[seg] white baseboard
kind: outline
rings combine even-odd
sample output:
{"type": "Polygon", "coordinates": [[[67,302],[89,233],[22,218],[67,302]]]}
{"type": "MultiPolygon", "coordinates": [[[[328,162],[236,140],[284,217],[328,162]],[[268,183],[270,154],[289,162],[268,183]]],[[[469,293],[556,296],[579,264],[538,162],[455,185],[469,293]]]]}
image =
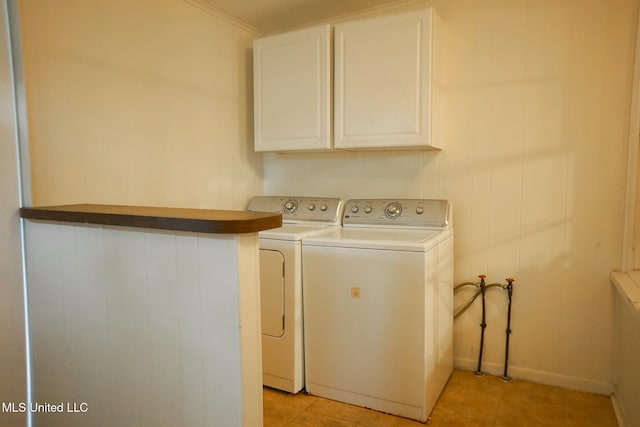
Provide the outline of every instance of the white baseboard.
{"type": "Polygon", "coordinates": [[[615,391],[611,396],[611,400],[616,419],[619,427],[631,427],[628,421],[625,413],[624,408],[621,404],[615,391]]]}
{"type": "MultiPolygon", "coordinates": [[[[565,375],[515,366],[509,366],[508,371],[508,376],[514,379],[520,379],[553,386],[580,391],[609,396],[613,394],[614,388],[612,384],[592,380],[583,378],[567,376],[565,375]]],[[[466,370],[476,371],[477,367],[477,360],[462,358],[454,358],[454,368],[466,370]]],[[[502,376],[504,372],[504,366],[500,364],[482,362],[482,372],[493,375],[502,376]]]]}

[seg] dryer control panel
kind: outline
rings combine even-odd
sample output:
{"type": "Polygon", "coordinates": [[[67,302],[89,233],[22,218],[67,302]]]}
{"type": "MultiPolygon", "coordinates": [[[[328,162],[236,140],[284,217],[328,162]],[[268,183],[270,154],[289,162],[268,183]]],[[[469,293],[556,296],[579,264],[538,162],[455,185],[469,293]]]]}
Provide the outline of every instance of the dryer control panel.
{"type": "Polygon", "coordinates": [[[451,208],[449,200],[433,199],[351,199],[346,202],[343,218],[343,226],[369,226],[392,227],[431,228],[443,229],[449,226],[451,219],[451,208]]]}
{"type": "Polygon", "coordinates": [[[336,198],[281,196],[254,196],[249,202],[247,210],[251,211],[274,212],[282,213],[283,218],[283,222],[316,222],[337,225],[341,223],[343,211],[344,203],[342,199],[336,198]]]}

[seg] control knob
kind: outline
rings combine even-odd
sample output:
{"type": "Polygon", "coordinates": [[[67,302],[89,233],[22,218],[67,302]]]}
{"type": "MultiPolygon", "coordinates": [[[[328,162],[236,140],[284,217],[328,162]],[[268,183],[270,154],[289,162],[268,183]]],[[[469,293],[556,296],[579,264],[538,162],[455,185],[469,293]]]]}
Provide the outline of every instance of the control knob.
{"type": "Polygon", "coordinates": [[[359,207],[354,205],[354,206],[351,207],[351,212],[353,213],[357,213],[359,211],[359,207]]]}
{"type": "Polygon", "coordinates": [[[314,211],[316,209],[316,205],[314,204],[310,204],[309,203],[308,208],[310,211],[314,211]]]}
{"type": "Polygon", "coordinates": [[[323,212],[327,211],[328,207],[326,204],[322,204],[320,207],[320,210],[323,212]]]}
{"type": "Polygon", "coordinates": [[[368,214],[372,212],[372,208],[371,206],[367,206],[364,208],[364,212],[368,214]]]}
{"type": "Polygon", "coordinates": [[[402,211],[402,207],[399,203],[395,202],[393,202],[386,206],[385,210],[385,214],[388,218],[393,219],[399,217],[402,211]]]}
{"type": "Polygon", "coordinates": [[[416,213],[419,214],[419,215],[424,213],[424,208],[422,207],[417,207],[416,209],[416,213]]]}
{"type": "Polygon", "coordinates": [[[285,203],[284,208],[285,212],[287,213],[291,213],[295,212],[298,206],[298,203],[294,200],[289,200],[285,203]]]}

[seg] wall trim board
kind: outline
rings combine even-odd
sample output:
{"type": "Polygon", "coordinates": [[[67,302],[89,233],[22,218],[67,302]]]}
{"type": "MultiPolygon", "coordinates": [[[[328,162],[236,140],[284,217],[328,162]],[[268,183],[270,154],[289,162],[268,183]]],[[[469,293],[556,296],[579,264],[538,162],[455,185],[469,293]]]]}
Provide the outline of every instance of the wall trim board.
{"type": "Polygon", "coordinates": [[[640,251],[635,250],[636,244],[639,240],[640,231],[636,225],[638,218],[637,206],[638,192],[638,161],[640,136],[640,16],[639,10],[636,24],[637,28],[634,65],[632,79],[632,88],[630,104],[627,166],[625,204],[624,211],[623,246],[622,250],[621,271],[626,272],[640,267],[640,251]]]}
{"type": "Polygon", "coordinates": [[[17,0],[7,0],[6,4],[9,28],[10,56],[14,93],[15,113],[15,117],[17,132],[16,136],[17,140],[17,163],[18,161],[20,207],[31,206],[32,202],[31,173],[29,150],[29,138],[27,112],[27,102],[25,86],[24,69],[18,12],[17,0]]]}
{"type": "MultiPolygon", "coordinates": [[[[543,371],[515,366],[509,366],[508,373],[511,378],[518,380],[524,380],[546,385],[584,392],[609,396],[613,394],[615,388],[612,384],[581,378],[543,371]]],[[[477,367],[477,359],[460,358],[456,357],[454,360],[454,367],[457,369],[475,371],[477,367]]],[[[502,376],[504,368],[503,364],[499,364],[483,361],[482,365],[484,373],[497,376],[502,376]]]]}
{"type": "MultiPolygon", "coordinates": [[[[2,259],[0,266],[2,273],[2,285],[0,291],[0,338],[4,346],[0,356],[0,374],[3,378],[0,393],[3,401],[9,401],[31,403],[28,313],[26,302],[26,285],[24,223],[16,214],[18,208],[30,200],[26,139],[22,140],[25,122],[21,120],[24,109],[24,91],[21,70],[21,62],[16,0],[0,0],[0,56],[2,60],[0,68],[0,114],[2,121],[0,136],[2,142],[0,174],[1,185],[0,220],[2,224],[0,234],[2,259]]],[[[3,425],[14,426],[31,426],[31,413],[8,414],[0,413],[3,425]]]]}
{"type": "Polygon", "coordinates": [[[628,427],[632,426],[629,423],[623,406],[619,400],[618,396],[615,391],[611,396],[611,401],[615,416],[619,427],[628,427]]]}
{"type": "Polygon", "coordinates": [[[263,32],[256,28],[248,24],[243,22],[228,14],[201,0],[183,0],[183,1],[196,7],[228,23],[257,37],[262,36],[263,32]]]}

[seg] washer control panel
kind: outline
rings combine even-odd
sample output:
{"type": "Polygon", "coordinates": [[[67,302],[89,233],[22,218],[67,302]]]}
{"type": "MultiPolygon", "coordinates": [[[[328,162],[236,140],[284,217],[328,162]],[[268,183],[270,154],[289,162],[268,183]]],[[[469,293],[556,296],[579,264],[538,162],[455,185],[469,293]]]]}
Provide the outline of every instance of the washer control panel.
{"type": "Polygon", "coordinates": [[[292,197],[294,196],[254,196],[249,202],[247,210],[251,211],[274,212],[280,212],[283,216],[283,222],[309,221],[320,222],[330,224],[340,224],[342,219],[344,204],[343,200],[338,198],[292,197]]]}
{"type": "Polygon", "coordinates": [[[343,226],[375,226],[390,227],[394,226],[424,228],[445,228],[449,225],[451,214],[451,209],[449,200],[433,199],[351,199],[346,202],[343,219],[343,226]]]}

